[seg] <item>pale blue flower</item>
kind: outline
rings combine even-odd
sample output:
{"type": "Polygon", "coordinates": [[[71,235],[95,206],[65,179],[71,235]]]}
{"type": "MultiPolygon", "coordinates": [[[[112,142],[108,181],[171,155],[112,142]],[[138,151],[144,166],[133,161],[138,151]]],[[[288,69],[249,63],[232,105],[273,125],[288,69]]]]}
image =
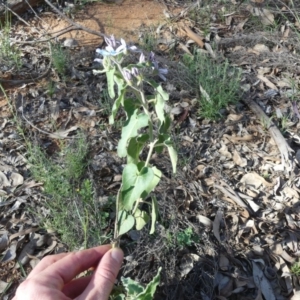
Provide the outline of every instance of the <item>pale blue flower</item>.
{"type": "Polygon", "coordinates": [[[138,48],[135,46],[127,46],[125,41],[124,39],[120,39],[120,41],[115,40],[114,36],[112,35],[110,38],[106,37],[105,38],[106,44],[108,45],[104,48],[106,49],[96,49],[96,52],[101,55],[104,56],[116,56],[122,53],[127,53],[127,49],[128,50],[135,52],[139,52],[138,48]]]}
{"type": "Polygon", "coordinates": [[[152,62],[157,61],[155,60],[155,56],[154,52],[151,51],[149,56],[149,60],[152,62]]]}
{"type": "Polygon", "coordinates": [[[143,63],[147,60],[145,60],[145,55],[142,53],[144,52],[142,52],[139,58],[139,63],[143,63]]]}
{"type": "Polygon", "coordinates": [[[110,38],[105,36],[104,38],[107,45],[113,48],[116,48],[116,41],[113,34],[112,36],[111,34],[110,38]]]}
{"type": "Polygon", "coordinates": [[[131,69],[131,74],[136,77],[139,75],[139,71],[138,68],[134,67],[131,69]]]}
{"type": "Polygon", "coordinates": [[[159,66],[157,60],[155,58],[155,54],[151,51],[150,55],[149,56],[149,60],[150,60],[152,64],[152,68],[155,74],[156,73],[162,80],[166,81],[166,77],[164,75],[168,74],[168,70],[165,68],[159,68],[159,66]]]}
{"type": "Polygon", "coordinates": [[[125,80],[129,83],[131,83],[132,76],[131,72],[127,69],[123,69],[122,72],[122,74],[125,80]]]}
{"type": "Polygon", "coordinates": [[[166,77],[164,75],[168,74],[168,70],[165,68],[158,68],[158,75],[162,80],[166,81],[166,77]]]}

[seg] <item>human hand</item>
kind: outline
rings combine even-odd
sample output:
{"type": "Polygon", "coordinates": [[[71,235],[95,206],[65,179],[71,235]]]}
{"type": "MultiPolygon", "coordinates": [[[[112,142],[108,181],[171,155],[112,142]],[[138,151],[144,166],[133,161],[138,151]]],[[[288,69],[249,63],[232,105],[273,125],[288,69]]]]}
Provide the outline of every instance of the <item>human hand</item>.
{"type": "Polygon", "coordinates": [[[27,278],[18,288],[15,296],[12,300],[67,300],[74,299],[79,300],[83,299],[88,300],[107,300],[110,294],[123,260],[123,254],[122,250],[117,248],[111,249],[111,245],[105,245],[81,251],[69,253],[64,253],[48,256],[42,259],[40,263],[34,268],[27,278]],[[94,273],[90,276],[73,279],[80,273],[94,266],[94,273]]]}

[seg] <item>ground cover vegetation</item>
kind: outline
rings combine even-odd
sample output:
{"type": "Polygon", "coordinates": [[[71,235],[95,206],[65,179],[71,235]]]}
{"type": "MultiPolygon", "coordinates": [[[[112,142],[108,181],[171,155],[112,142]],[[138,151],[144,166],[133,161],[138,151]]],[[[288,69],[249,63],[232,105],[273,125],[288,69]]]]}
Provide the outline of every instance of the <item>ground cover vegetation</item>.
{"type": "MultiPolygon", "coordinates": [[[[155,53],[157,66],[153,79],[159,84],[145,84],[145,94],[148,100],[159,85],[165,90],[169,97],[157,119],[170,116],[170,137],[178,154],[177,174],[166,149],[154,152],[147,158],[147,151],[135,153],[134,158],[148,163],[161,171],[161,179],[152,194],[157,201],[157,221],[148,223],[144,213],[151,215],[151,198],[144,198],[139,204],[139,216],[120,239],[120,245],[126,253],[118,284],[127,287],[135,283],[139,294],[149,284],[158,288],[153,299],[297,299],[299,295],[299,140],[299,97],[300,5],[292,1],[166,1],[165,18],[149,28],[140,28],[140,41],[133,43],[144,51],[146,61],[155,53]],[[137,226],[142,219],[143,226],[137,226]]],[[[90,247],[112,241],[115,227],[117,194],[122,182],[122,173],[130,159],[119,153],[125,149],[117,147],[122,135],[123,120],[133,112],[127,107],[117,110],[114,105],[115,95],[120,96],[120,76],[114,86],[105,74],[94,74],[92,70],[101,70],[104,51],[110,42],[90,48],[79,47],[74,38],[58,41],[45,32],[42,12],[34,21],[34,26],[25,27],[33,17],[25,14],[22,19],[7,19],[0,32],[4,42],[0,45],[1,121],[0,145],[1,149],[0,174],[0,253],[1,257],[0,290],[2,299],[11,299],[18,284],[45,255],[90,247]],[[115,123],[109,122],[112,111],[115,123]]],[[[141,54],[133,54],[124,65],[135,64],[141,54]]],[[[133,80],[137,74],[130,66],[130,74],[124,75],[124,80],[133,80]]],[[[118,5],[134,5],[135,0],[127,0],[118,5]]],[[[144,137],[148,126],[137,132],[144,137]]],[[[79,10],[68,16],[74,21],[79,10]]],[[[154,108],[148,113],[155,120],[154,108]]],[[[154,125],[153,132],[159,132],[159,125],[154,125]]],[[[108,4],[110,14],[115,4],[108,4]]]]}

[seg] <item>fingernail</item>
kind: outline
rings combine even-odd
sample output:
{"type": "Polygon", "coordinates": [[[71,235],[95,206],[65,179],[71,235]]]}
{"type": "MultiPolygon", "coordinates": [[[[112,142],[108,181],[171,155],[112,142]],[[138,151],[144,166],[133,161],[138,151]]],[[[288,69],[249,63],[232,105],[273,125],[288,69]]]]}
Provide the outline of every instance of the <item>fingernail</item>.
{"type": "Polygon", "coordinates": [[[119,248],[113,248],[111,251],[111,257],[119,264],[121,264],[123,260],[123,251],[119,248]]]}

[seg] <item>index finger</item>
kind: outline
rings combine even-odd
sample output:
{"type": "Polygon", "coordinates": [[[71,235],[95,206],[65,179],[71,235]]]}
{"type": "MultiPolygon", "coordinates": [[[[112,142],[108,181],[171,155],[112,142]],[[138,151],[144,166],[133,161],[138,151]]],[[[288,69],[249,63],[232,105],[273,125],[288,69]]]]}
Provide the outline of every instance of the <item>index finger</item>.
{"type": "Polygon", "coordinates": [[[44,270],[49,266],[53,264],[64,257],[70,254],[68,253],[59,253],[61,254],[51,255],[45,256],[29,274],[27,277],[27,279],[28,279],[39,273],[44,270]]]}
{"type": "Polygon", "coordinates": [[[72,252],[60,259],[40,273],[46,280],[47,276],[50,279],[48,283],[48,287],[61,290],[65,284],[69,282],[80,273],[98,264],[98,263],[106,252],[111,249],[111,245],[105,245],[97,247],[77,252],[72,252]]]}

